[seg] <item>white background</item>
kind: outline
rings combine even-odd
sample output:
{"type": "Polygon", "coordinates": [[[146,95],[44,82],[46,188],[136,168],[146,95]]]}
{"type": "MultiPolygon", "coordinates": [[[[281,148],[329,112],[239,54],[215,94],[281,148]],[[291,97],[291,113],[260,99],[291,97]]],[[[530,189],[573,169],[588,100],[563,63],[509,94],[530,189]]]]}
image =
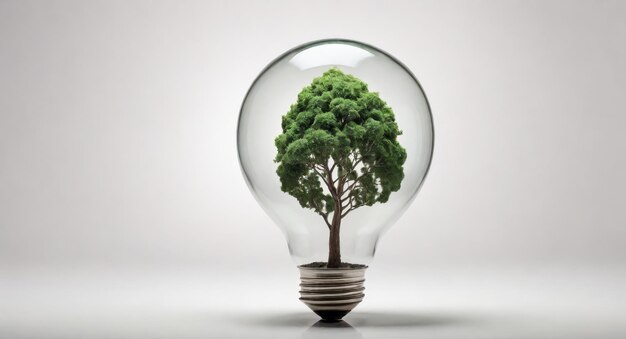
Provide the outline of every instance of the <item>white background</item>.
{"type": "Polygon", "coordinates": [[[316,337],[331,334],[357,338],[398,337],[569,337],[626,337],[626,267],[626,144],[624,98],[626,75],[626,4],[618,1],[427,1],[411,2],[183,1],[5,1],[0,1],[0,337],[172,337],[316,337]],[[336,328],[310,327],[317,319],[297,299],[298,277],[281,234],[250,195],[238,166],[235,135],[238,111],[248,87],[263,67],[282,52],[307,41],[334,37],[360,40],[383,49],[405,63],[419,79],[431,103],[435,125],[435,150],[431,171],[416,201],[379,244],[376,261],[368,268],[366,299],[345,321],[353,327],[336,328]]]}

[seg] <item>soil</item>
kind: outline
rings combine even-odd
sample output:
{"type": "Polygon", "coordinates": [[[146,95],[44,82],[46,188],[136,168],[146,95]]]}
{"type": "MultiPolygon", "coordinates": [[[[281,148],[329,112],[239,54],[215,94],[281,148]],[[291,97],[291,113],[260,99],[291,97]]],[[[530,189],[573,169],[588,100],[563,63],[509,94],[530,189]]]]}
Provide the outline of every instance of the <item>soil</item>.
{"type": "MultiPolygon", "coordinates": [[[[342,262],[340,266],[337,268],[352,269],[358,269],[367,268],[367,266],[365,265],[359,264],[355,264],[342,262]]],[[[310,268],[327,268],[327,262],[314,262],[303,265],[301,265],[301,267],[310,268]]]]}

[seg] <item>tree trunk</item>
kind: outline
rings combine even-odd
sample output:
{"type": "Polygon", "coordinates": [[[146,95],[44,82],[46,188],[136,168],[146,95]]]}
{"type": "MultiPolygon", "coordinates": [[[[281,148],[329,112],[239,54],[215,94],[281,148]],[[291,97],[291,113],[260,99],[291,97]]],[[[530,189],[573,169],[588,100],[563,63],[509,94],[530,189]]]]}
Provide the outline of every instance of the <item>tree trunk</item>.
{"type": "Polygon", "coordinates": [[[333,217],[331,225],[330,233],[329,238],[329,252],[327,268],[338,268],[341,264],[340,241],[340,232],[341,218],[342,210],[340,201],[336,200],[335,205],[333,217]]]}

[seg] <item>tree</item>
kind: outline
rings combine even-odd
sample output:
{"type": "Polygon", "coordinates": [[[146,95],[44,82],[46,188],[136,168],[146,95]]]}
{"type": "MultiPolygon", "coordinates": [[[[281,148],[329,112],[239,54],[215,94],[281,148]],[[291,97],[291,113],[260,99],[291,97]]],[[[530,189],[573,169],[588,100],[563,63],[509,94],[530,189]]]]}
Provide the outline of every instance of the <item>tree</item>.
{"type": "Polygon", "coordinates": [[[406,150],[398,143],[397,138],[401,133],[397,125],[392,109],[374,92],[369,92],[367,84],[355,77],[333,68],[314,80],[298,94],[297,102],[293,104],[287,114],[282,117],[282,133],[275,138],[277,153],[275,160],[278,164],[277,173],[281,182],[281,190],[296,198],[302,207],[313,210],[322,217],[329,230],[329,251],[327,267],[336,268],[341,266],[340,237],[341,221],[351,212],[360,207],[387,202],[391,193],[399,190],[404,177],[403,166],[406,159],[406,150]]]}

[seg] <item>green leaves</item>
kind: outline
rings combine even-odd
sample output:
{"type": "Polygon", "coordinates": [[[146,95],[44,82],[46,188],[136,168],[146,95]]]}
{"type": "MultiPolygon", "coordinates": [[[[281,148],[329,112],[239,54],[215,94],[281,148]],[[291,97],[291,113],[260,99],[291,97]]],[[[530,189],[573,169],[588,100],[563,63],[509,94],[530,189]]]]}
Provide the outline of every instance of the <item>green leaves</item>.
{"type": "Polygon", "coordinates": [[[314,129],[325,130],[330,132],[334,132],[339,126],[336,118],[334,114],[330,112],[325,113],[320,113],[315,116],[313,123],[311,127],[314,129]]]}
{"type": "Polygon", "coordinates": [[[330,103],[330,109],[333,115],[340,121],[345,123],[356,120],[360,117],[359,111],[361,107],[359,105],[356,101],[339,97],[340,98],[334,98],[330,103]]]}
{"type": "Polygon", "coordinates": [[[300,92],[296,101],[282,119],[282,133],[275,138],[277,153],[275,160],[278,164],[277,174],[280,178],[282,190],[296,198],[302,207],[312,209],[325,218],[327,225],[329,212],[340,212],[342,217],[360,206],[370,206],[377,202],[385,203],[392,192],[399,190],[404,177],[403,166],[407,156],[404,148],[398,143],[397,138],[401,133],[396,123],[392,109],[375,93],[369,92],[367,84],[352,75],[345,74],[338,69],[330,69],[300,92]],[[335,205],[342,207],[339,211],[335,211],[335,205]]]}

